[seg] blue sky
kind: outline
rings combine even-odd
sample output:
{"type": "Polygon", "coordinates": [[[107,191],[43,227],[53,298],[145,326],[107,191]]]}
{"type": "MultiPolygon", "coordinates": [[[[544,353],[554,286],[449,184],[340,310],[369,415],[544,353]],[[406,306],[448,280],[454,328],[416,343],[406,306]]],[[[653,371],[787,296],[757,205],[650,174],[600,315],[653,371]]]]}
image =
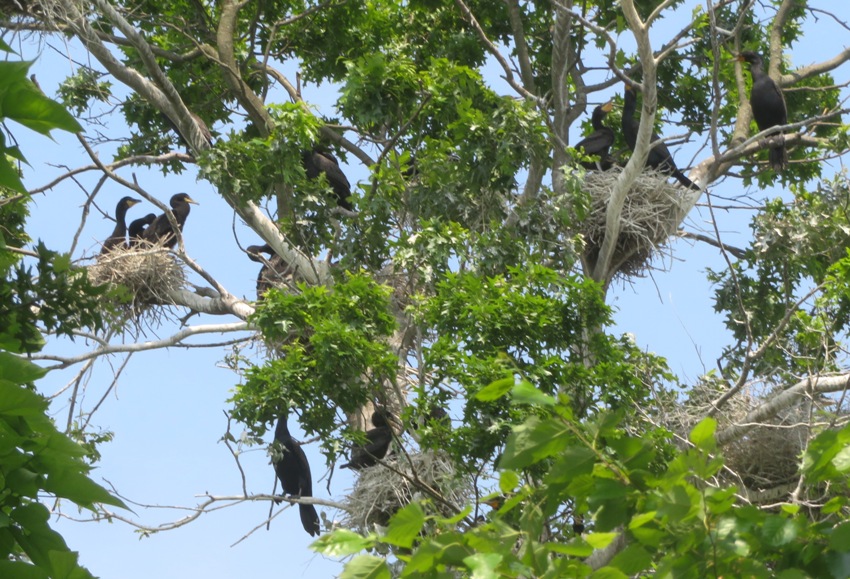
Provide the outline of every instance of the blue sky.
{"type": "MultiPolygon", "coordinates": [[[[238,495],[242,484],[232,456],[220,440],[226,429],[226,401],[239,377],[221,365],[224,349],[174,349],[135,353],[93,421],[98,427],[115,432],[115,440],[100,447],[103,457],[92,477],[138,503],[186,507],[200,502],[199,494],[238,495]]],[[[308,550],[311,539],[301,528],[296,508],[280,514],[272,523],[271,530],[260,529],[236,546],[232,546],[267,518],[268,502],[246,502],[203,515],[200,519],[178,529],[143,538],[123,522],[92,524],[60,519],[54,525],[96,576],[130,578],[204,576],[210,579],[255,576],[326,578],[339,573],[341,566],[308,550]]],[[[655,260],[660,269],[650,277],[614,283],[609,302],[617,309],[615,333],[631,332],[642,347],[666,357],[673,371],[689,383],[714,366],[727,337],[720,318],[713,313],[711,289],[705,279],[705,269],[724,267],[717,248],[675,240],[666,256],[655,260]]],[[[197,182],[192,174],[164,178],[158,171],[135,168],[140,183],[165,203],[174,192],[187,191],[201,204],[193,208],[184,232],[188,253],[235,294],[253,297],[257,266],[240,252],[232,234],[234,214],[206,182],[197,182]]],[[[53,249],[68,250],[86,194],[69,180],[34,199],[29,231],[53,249]]],[[[76,166],[89,163],[74,135],[56,133],[54,142],[13,127],[14,134],[32,166],[24,169],[28,187],[41,187],[59,172],[55,165],[76,166]]],[[[66,54],[85,60],[85,54],[59,40],[35,43],[35,37],[21,44],[11,43],[28,59],[39,58],[33,69],[47,94],[53,96],[59,80],[76,69],[66,54]]],[[[838,50],[820,38],[847,38],[847,33],[824,19],[790,54],[795,65],[811,63],[838,50]]],[[[251,493],[271,493],[274,475],[263,448],[254,448],[240,457],[251,493]]],[[[339,500],[354,482],[348,471],[336,470],[328,495],[323,461],[312,445],[306,449],[313,468],[314,495],[339,500]]],[[[84,379],[87,390],[85,404],[89,409],[108,387],[123,355],[99,362],[84,379]]],[[[91,255],[111,230],[113,223],[92,212],[81,236],[79,249],[91,255]]],[[[728,242],[743,244],[751,215],[735,210],[717,215],[728,242]]],[[[128,515],[150,526],[174,521],[188,514],[180,510],[134,508],[128,515]]],[[[67,371],[50,373],[39,385],[48,396],[64,389],[75,373],[67,371]]],[[[100,207],[112,214],[117,200],[127,192],[108,182],[97,198],[100,207]]],[[[305,98],[327,113],[331,113],[328,87],[305,87],[305,98]]],[[[80,339],[73,343],[51,341],[45,351],[61,354],[86,351],[93,346],[80,339]]],[[[685,226],[691,231],[707,229],[708,214],[703,207],[691,212],[685,226]]],[[[61,428],[67,420],[66,397],[59,396],[51,409],[61,428]]],[[[260,241],[236,220],[238,239],[243,246],[260,241]]],[[[741,194],[738,183],[730,181],[711,190],[721,194],[741,194]]],[[[127,221],[157,210],[146,204],[131,208],[127,221]]],[[[148,340],[169,335],[174,326],[168,324],[147,333],[148,340]]],[[[681,166],[687,163],[693,152],[686,146],[674,153],[681,166]]],[[[346,171],[352,183],[365,177],[362,169],[353,166],[346,171]]],[[[669,19],[653,37],[655,45],[665,39],[669,19]]],[[[191,319],[191,324],[225,322],[233,319],[191,319]]],[[[93,174],[79,178],[91,190],[97,177],[93,174]]],[[[849,76],[846,65],[834,73],[839,79],[849,76]]],[[[77,515],[70,504],[63,509],[69,518],[77,515]]],[[[290,425],[297,439],[301,435],[291,420],[290,425]]],[[[494,84],[499,73],[491,70],[494,84]]]]}

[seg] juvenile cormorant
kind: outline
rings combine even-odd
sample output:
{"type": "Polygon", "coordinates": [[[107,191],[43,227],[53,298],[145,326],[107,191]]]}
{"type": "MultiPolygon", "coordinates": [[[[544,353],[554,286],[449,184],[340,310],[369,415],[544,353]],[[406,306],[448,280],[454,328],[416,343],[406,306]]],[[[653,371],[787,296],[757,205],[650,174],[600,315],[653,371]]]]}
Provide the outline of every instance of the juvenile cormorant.
{"type": "Polygon", "coordinates": [[[615,139],[614,131],[603,124],[603,120],[613,108],[613,103],[609,102],[595,107],[592,116],[592,126],[595,131],[575,145],[575,149],[582,150],[586,156],[599,156],[599,160],[595,162],[582,162],[581,164],[585,169],[607,171],[612,167],[613,161],[609,154],[609,149],[615,139]]]}
{"type": "MultiPolygon", "coordinates": [[[[683,185],[694,190],[700,190],[699,186],[694,183],[678,169],[667,146],[663,142],[659,142],[650,148],[646,165],[665,173],[673,176],[683,185]]],[[[630,149],[634,152],[640,122],[633,117],[636,110],[637,100],[635,89],[629,85],[626,85],[624,95],[624,105],[622,119],[622,129],[625,140],[630,149]]],[[[653,144],[660,140],[658,135],[653,132],[649,143],[653,144]]]]}
{"type": "MultiPolygon", "coordinates": [[[[280,415],[275,431],[274,439],[282,446],[282,457],[274,463],[275,472],[282,485],[283,493],[296,497],[312,497],[312,483],[310,467],[301,445],[294,441],[288,430],[287,423],[287,415],[280,415]]],[[[314,505],[306,504],[299,504],[300,517],[304,530],[312,536],[318,536],[320,532],[320,524],[318,515],[314,505]]]]}
{"type": "Polygon", "coordinates": [[[263,264],[258,274],[256,286],[257,292],[257,299],[261,301],[266,291],[275,286],[279,285],[291,276],[290,269],[281,257],[274,253],[273,249],[267,244],[260,246],[254,245],[246,247],[246,251],[250,259],[263,264]],[[271,257],[263,259],[260,254],[266,254],[271,257]]]}
{"type": "MultiPolygon", "coordinates": [[[[144,232],[142,239],[154,244],[158,243],[164,245],[165,247],[172,248],[176,245],[177,239],[176,235],[168,219],[167,215],[164,213],[156,217],[144,232]]],[[[199,204],[186,193],[179,193],[171,197],[170,202],[173,213],[181,232],[182,231],[190,211],[190,204],[199,204]]]]}
{"type": "Polygon", "coordinates": [[[101,256],[117,248],[123,249],[127,247],[126,236],[127,232],[126,219],[126,213],[129,208],[141,202],[140,200],[125,195],[118,203],[115,212],[116,224],[114,229],[110,236],[104,242],[101,251],[101,256]]]}
{"type": "Polygon", "coordinates": [[[376,427],[366,432],[367,443],[362,446],[356,446],[352,448],[349,462],[339,468],[350,468],[354,470],[359,470],[375,465],[378,459],[384,459],[393,437],[393,433],[388,421],[386,411],[379,409],[372,413],[371,422],[376,427]]]}
{"type": "MultiPolygon", "coordinates": [[[[752,79],[750,102],[753,116],[760,131],[787,124],[787,109],[782,91],[773,79],[763,71],[763,58],[755,52],[744,51],[737,58],[739,62],[749,62],[752,79]]],[[[777,172],[783,171],[788,164],[784,138],[781,132],[775,136],[769,137],[778,143],[771,146],[769,152],[769,162],[772,169],[777,172]]]]}
{"type": "Polygon", "coordinates": [[[351,194],[351,186],[341,169],[337,160],[332,154],[315,147],[312,151],[302,150],[302,161],[306,175],[310,179],[314,179],[323,173],[336,196],[338,206],[348,211],[354,211],[353,207],[349,201],[351,194]]]}
{"type": "Polygon", "coordinates": [[[132,221],[128,228],[129,242],[130,247],[135,247],[139,245],[145,230],[155,219],[155,214],[149,213],[143,217],[132,221]]]}

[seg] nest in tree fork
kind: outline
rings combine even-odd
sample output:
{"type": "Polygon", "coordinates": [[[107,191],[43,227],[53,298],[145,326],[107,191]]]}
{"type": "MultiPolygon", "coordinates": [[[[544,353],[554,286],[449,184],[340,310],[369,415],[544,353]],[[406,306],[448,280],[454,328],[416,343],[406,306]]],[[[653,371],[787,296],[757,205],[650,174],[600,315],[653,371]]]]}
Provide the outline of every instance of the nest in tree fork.
{"type": "Polygon", "coordinates": [[[442,496],[443,500],[432,499],[433,507],[438,514],[445,517],[455,516],[470,499],[472,485],[457,478],[453,465],[447,457],[438,452],[429,451],[415,454],[397,454],[384,460],[391,469],[380,464],[361,470],[353,491],[346,500],[348,516],[344,526],[364,532],[370,532],[375,525],[386,526],[393,514],[416,499],[432,497],[417,480],[434,490],[442,496]]]}
{"type": "Polygon", "coordinates": [[[88,268],[88,276],[92,283],[99,285],[122,286],[128,291],[127,300],[115,304],[118,308],[126,311],[133,319],[137,319],[147,309],[152,305],[171,304],[169,293],[185,287],[186,282],[183,268],[176,258],[164,246],[150,245],[151,246],[129,249],[118,249],[97,257],[96,263],[88,268]]]}
{"type": "MultiPolygon", "coordinates": [[[[614,273],[629,275],[639,274],[647,268],[654,252],[676,231],[690,204],[690,197],[695,193],[669,181],[670,175],[646,169],[638,176],[626,196],[620,219],[620,230],[611,263],[614,273]]],[[[590,213],[582,225],[582,231],[585,241],[584,257],[588,264],[595,264],[602,246],[606,230],[606,217],[611,194],[623,169],[616,167],[603,172],[594,171],[586,174],[583,188],[590,196],[590,213]]]]}

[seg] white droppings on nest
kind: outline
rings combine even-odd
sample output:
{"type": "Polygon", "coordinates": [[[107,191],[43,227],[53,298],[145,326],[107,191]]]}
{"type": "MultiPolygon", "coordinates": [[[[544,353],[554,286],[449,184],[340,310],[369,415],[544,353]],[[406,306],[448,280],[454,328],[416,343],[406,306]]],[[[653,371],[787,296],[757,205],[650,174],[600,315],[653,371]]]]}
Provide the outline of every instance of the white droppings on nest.
{"type": "MultiPolygon", "coordinates": [[[[625,275],[636,275],[646,269],[653,255],[677,229],[690,204],[690,197],[695,193],[669,181],[670,175],[645,169],[636,179],[626,197],[620,220],[620,232],[611,262],[617,273],[625,275]]],[[[605,235],[607,210],[612,191],[622,171],[618,166],[606,172],[592,171],[586,174],[583,188],[591,198],[590,213],[582,225],[582,232],[586,241],[585,256],[589,263],[595,263],[605,235]]]]}
{"type": "Polygon", "coordinates": [[[385,460],[392,468],[385,467],[380,464],[361,470],[353,491],[347,498],[348,513],[344,523],[346,527],[365,532],[372,531],[375,525],[386,526],[391,516],[414,500],[432,496],[415,481],[420,481],[440,494],[445,501],[431,499],[436,512],[443,516],[454,516],[470,501],[472,484],[457,478],[452,462],[443,454],[430,451],[408,455],[399,454],[385,460]]]}
{"type": "Polygon", "coordinates": [[[110,251],[105,255],[98,256],[96,263],[88,268],[88,275],[92,283],[99,285],[123,286],[128,292],[128,301],[115,304],[118,308],[126,311],[131,318],[137,321],[141,315],[153,305],[170,304],[169,293],[185,287],[186,283],[183,267],[167,248],[160,246],[150,246],[143,248],[110,251]]]}

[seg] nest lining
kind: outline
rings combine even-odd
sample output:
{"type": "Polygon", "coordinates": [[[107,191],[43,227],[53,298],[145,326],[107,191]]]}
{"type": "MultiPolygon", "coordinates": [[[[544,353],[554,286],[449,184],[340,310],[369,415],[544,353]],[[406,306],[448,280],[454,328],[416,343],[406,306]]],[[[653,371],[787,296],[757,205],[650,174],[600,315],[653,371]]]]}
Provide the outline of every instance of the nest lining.
{"type": "MultiPolygon", "coordinates": [[[[646,169],[636,179],[626,197],[620,219],[620,230],[611,264],[619,274],[628,275],[638,275],[647,268],[653,254],[677,229],[690,204],[689,197],[695,193],[669,181],[670,175],[646,169]]],[[[586,173],[583,189],[589,194],[591,201],[589,215],[582,225],[582,233],[586,242],[584,254],[589,263],[595,263],[605,237],[607,209],[611,194],[622,170],[619,166],[603,172],[593,171],[586,173]]]]}
{"type": "MultiPolygon", "coordinates": [[[[391,469],[379,464],[362,470],[352,492],[346,500],[348,514],[344,526],[364,532],[370,532],[375,525],[386,526],[393,514],[417,498],[430,496],[415,483],[417,479],[440,493],[447,502],[459,509],[470,501],[471,485],[457,479],[454,468],[449,458],[440,453],[428,451],[422,453],[394,455],[384,461],[391,469]]],[[[455,516],[457,512],[441,501],[433,500],[434,509],[443,517],[455,516]]]]}
{"type": "Polygon", "coordinates": [[[146,248],[117,249],[98,257],[96,263],[88,268],[89,279],[96,285],[124,286],[129,294],[129,301],[114,304],[118,309],[126,311],[131,317],[136,319],[151,306],[171,303],[170,292],[184,288],[186,283],[183,267],[167,248],[160,246],[151,246],[146,248]]]}

